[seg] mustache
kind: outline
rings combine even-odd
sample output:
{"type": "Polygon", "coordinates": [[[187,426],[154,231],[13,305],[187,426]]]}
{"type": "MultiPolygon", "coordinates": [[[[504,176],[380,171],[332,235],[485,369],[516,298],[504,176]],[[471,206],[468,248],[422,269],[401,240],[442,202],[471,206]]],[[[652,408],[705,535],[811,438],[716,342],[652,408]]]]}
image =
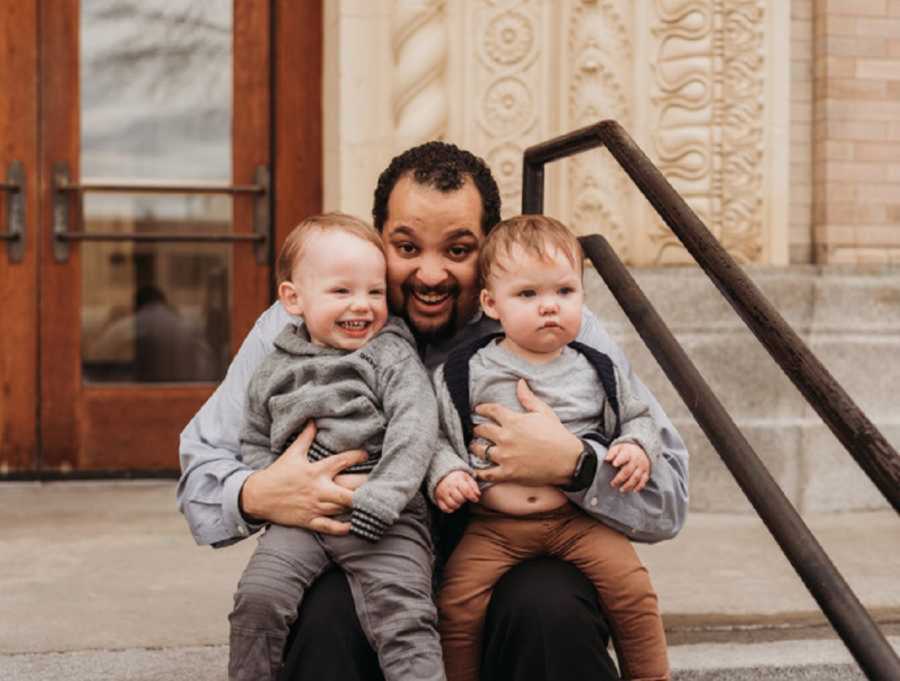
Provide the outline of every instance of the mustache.
{"type": "Polygon", "coordinates": [[[435,294],[442,295],[448,294],[452,296],[458,295],[460,291],[460,287],[458,283],[452,280],[447,280],[434,286],[427,286],[411,279],[407,279],[402,286],[404,293],[408,295],[413,293],[421,295],[435,294]]]}

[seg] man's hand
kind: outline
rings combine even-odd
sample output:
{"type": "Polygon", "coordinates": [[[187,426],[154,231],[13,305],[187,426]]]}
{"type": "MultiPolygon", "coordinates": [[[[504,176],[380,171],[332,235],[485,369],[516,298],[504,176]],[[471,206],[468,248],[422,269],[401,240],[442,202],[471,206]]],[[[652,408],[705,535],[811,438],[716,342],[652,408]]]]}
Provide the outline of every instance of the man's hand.
{"type": "Polygon", "coordinates": [[[473,503],[479,502],[480,496],[480,490],[474,479],[466,470],[453,471],[442,478],[435,489],[435,500],[440,510],[445,513],[452,513],[459,509],[467,500],[473,503]]]}
{"type": "Polygon", "coordinates": [[[473,443],[470,448],[473,454],[497,464],[493,468],[475,470],[477,479],[494,482],[512,481],[532,485],[564,485],[570,481],[578,457],[582,449],[580,440],[565,428],[551,408],[533,394],[524,379],[520,379],[517,385],[517,397],[527,413],[516,413],[499,404],[487,403],[476,406],[475,412],[490,419],[495,423],[483,423],[474,428],[475,435],[495,443],[490,446],[489,457],[485,455],[486,445],[473,443]]]}
{"type": "Polygon", "coordinates": [[[605,461],[619,469],[616,475],[610,483],[614,488],[618,488],[620,492],[638,492],[643,489],[649,480],[651,463],[644,449],[635,443],[621,443],[609,449],[605,461]]]}
{"type": "Polygon", "coordinates": [[[338,522],[329,517],[347,510],[352,503],[352,492],[334,483],[334,477],[349,466],[366,461],[367,453],[361,450],[343,452],[314,463],[309,462],[307,454],[316,432],[315,425],[311,420],[285,452],[268,467],[250,475],[243,485],[240,498],[243,511],[248,515],[281,525],[301,527],[328,534],[340,535],[350,533],[350,522],[338,522]]]}

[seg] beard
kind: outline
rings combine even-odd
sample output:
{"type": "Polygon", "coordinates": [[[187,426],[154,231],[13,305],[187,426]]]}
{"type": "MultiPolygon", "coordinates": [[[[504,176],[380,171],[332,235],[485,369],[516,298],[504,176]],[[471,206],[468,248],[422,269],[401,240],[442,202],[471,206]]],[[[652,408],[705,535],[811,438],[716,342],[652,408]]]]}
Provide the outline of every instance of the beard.
{"type": "Polygon", "coordinates": [[[435,286],[426,286],[415,280],[414,276],[410,276],[401,286],[401,298],[394,307],[394,313],[402,317],[409,327],[420,344],[436,344],[448,339],[454,335],[460,326],[461,288],[455,279],[448,279],[435,286]],[[415,309],[416,295],[423,296],[434,295],[447,297],[448,310],[443,314],[431,316],[415,309]]]}

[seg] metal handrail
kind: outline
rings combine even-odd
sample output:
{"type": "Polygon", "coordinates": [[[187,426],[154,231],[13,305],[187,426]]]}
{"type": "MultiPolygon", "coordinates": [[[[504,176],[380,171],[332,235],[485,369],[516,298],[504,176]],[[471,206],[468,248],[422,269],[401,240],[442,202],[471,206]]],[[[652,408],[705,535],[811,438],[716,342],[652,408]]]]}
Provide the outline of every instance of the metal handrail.
{"type": "Polygon", "coordinates": [[[58,183],[55,188],[57,191],[66,192],[139,193],[192,194],[239,194],[243,193],[262,194],[266,192],[266,187],[260,184],[246,185],[233,185],[209,183],[205,184],[187,184],[146,182],[142,183],[121,182],[119,183],[95,181],[87,181],[79,183],[71,183],[66,180],[58,183]]]}
{"type": "Polygon", "coordinates": [[[56,238],[63,241],[125,242],[123,241],[144,242],[206,242],[213,243],[236,242],[264,242],[267,238],[261,234],[246,234],[242,233],[222,234],[193,234],[165,233],[107,232],[60,232],[56,234],[56,238]]]}
{"type": "Polygon", "coordinates": [[[60,163],[54,167],[54,214],[53,229],[55,258],[61,263],[68,259],[69,242],[88,242],[197,243],[235,243],[250,242],[256,245],[257,262],[261,264],[267,262],[269,241],[271,237],[271,220],[269,202],[269,171],[264,165],[256,168],[256,183],[247,185],[231,185],[215,183],[186,184],[155,182],[107,182],[98,180],[79,182],[70,181],[67,165],[60,163]],[[108,193],[201,194],[215,194],[230,195],[249,194],[255,196],[253,233],[205,234],[201,233],[143,232],[95,232],[73,231],[68,229],[69,208],[67,201],[73,195],[80,195],[87,192],[108,193]]]}
{"type": "Polygon", "coordinates": [[[19,161],[12,161],[8,167],[6,180],[0,183],[0,191],[5,191],[9,193],[6,199],[5,231],[0,232],[0,241],[6,242],[7,257],[11,263],[18,263],[23,260],[25,249],[25,176],[23,164],[19,161]]]}
{"type": "MultiPolygon", "coordinates": [[[[662,368],[803,581],[868,678],[879,681],[900,679],[900,660],[722,406],[604,238],[596,235],[583,239],[585,251],[662,368]]],[[[524,168],[523,213],[542,213],[544,165],[548,162],[605,145],[658,212],[833,431],[840,430],[857,446],[862,442],[868,445],[864,455],[852,450],[856,460],[866,459],[865,469],[897,510],[900,484],[900,458],[746,276],[666,179],[615,121],[605,121],[526,149],[524,168]],[[824,409],[812,402],[818,399],[837,399],[842,407],[855,410],[849,423],[839,418],[835,407],[824,409]],[[771,338],[763,339],[768,326],[776,326],[771,338]]]]}
{"type": "Polygon", "coordinates": [[[900,661],[874,622],[722,405],[605,238],[599,235],[592,235],[581,239],[586,254],[687,406],[793,567],[869,678],[879,680],[900,679],[900,661]]]}
{"type": "Polygon", "coordinates": [[[609,120],[581,129],[527,149],[525,153],[524,174],[523,213],[540,213],[543,209],[543,167],[545,163],[596,147],[605,146],[641,191],[747,325],[896,511],[900,512],[900,456],[743,271],[650,160],[617,122],[609,120]]]}

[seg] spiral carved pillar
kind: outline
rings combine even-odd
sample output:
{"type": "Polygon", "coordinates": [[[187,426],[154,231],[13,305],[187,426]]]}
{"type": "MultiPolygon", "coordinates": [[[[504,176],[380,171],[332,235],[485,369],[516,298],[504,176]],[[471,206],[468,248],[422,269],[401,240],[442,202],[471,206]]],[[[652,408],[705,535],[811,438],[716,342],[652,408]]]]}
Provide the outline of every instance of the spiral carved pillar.
{"type": "Polygon", "coordinates": [[[448,100],[445,81],[448,47],[444,0],[395,0],[392,15],[391,38],[394,61],[392,95],[394,126],[393,149],[398,152],[422,142],[445,137],[448,117],[448,100]]]}

